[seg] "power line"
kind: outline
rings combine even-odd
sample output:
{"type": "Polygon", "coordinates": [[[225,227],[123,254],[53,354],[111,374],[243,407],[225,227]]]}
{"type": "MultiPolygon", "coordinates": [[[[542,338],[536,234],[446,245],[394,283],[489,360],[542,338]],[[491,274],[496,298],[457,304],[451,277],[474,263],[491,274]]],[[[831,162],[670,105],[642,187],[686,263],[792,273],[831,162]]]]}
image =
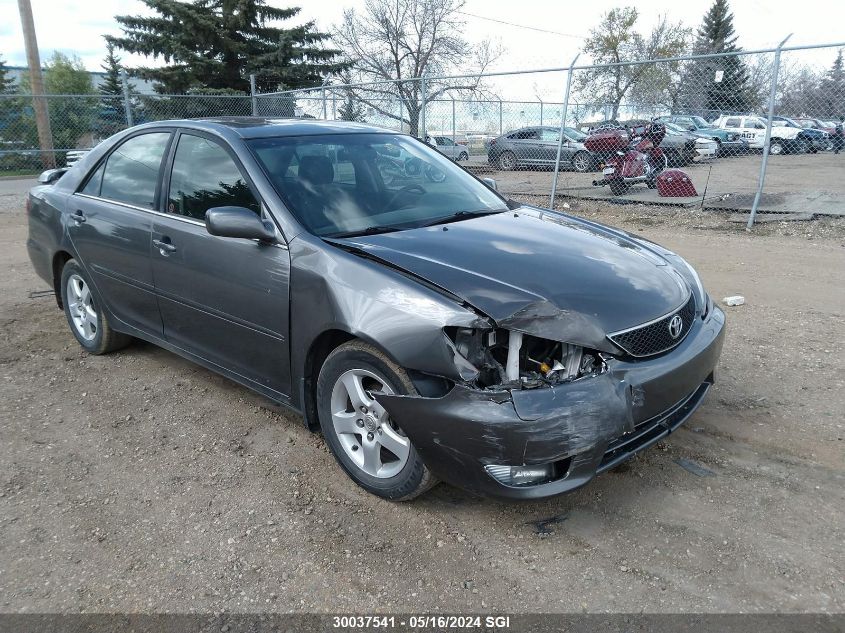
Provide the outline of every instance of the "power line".
{"type": "Polygon", "coordinates": [[[585,39],[584,36],[577,35],[542,29],[513,23],[484,16],[469,13],[461,11],[457,11],[456,13],[467,16],[500,24],[528,30],[550,34],[578,39],[585,39]]]}

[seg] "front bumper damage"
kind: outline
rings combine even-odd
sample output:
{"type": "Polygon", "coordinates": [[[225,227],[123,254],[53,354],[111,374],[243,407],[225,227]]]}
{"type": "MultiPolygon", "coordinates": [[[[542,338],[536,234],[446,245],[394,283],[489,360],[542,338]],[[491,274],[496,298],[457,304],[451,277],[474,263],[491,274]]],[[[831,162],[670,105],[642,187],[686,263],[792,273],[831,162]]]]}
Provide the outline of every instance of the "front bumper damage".
{"type": "Polygon", "coordinates": [[[588,483],[596,474],[613,467],[657,442],[683,423],[701,403],[712,381],[724,338],[724,314],[715,306],[705,320],[698,319],[682,343],[664,355],[632,361],[608,358],[606,372],[550,387],[531,389],[473,389],[457,383],[444,397],[434,398],[379,394],[377,399],[409,437],[429,468],[439,479],[482,494],[515,498],[540,498],[568,492],[588,483]],[[555,478],[542,484],[511,486],[498,482],[484,468],[488,465],[528,466],[554,463],[555,478]]]}

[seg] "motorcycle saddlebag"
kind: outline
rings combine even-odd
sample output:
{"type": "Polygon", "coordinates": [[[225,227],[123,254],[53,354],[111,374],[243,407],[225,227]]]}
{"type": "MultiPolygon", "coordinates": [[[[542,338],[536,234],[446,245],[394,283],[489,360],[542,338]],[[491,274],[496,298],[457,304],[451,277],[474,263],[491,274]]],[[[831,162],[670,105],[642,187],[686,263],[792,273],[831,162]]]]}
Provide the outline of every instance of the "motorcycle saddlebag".
{"type": "Polygon", "coordinates": [[[589,135],[583,142],[587,150],[595,153],[612,152],[624,150],[628,145],[630,141],[630,137],[626,131],[621,129],[613,129],[611,130],[603,130],[589,135]]]}
{"type": "Polygon", "coordinates": [[[677,169],[668,169],[663,171],[656,177],[656,181],[658,192],[661,197],[693,197],[698,195],[696,190],[688,175],[684,171],[677,169]]]}

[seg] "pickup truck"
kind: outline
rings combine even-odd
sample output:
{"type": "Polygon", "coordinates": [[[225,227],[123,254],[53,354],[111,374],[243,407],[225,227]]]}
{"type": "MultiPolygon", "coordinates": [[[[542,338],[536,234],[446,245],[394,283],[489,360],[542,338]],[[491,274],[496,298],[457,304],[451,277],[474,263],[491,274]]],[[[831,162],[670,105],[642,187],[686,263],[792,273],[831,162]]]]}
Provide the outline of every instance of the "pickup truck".
{"type": "MultiPolygon", "coordinates": [[[[767,125],[764,119],[756,116],[743,116],[723,115],[710,124],[715,128],[724,129],[738,132],[748,143],[750,149],[763,149],[767,125]]],[[[787,153],[805,153],[808,149],[808,144],[805,138],[799,137],[800,129],[778,125],[776,121],[771,128],[770,154],[775,155],[787,153]]]]}

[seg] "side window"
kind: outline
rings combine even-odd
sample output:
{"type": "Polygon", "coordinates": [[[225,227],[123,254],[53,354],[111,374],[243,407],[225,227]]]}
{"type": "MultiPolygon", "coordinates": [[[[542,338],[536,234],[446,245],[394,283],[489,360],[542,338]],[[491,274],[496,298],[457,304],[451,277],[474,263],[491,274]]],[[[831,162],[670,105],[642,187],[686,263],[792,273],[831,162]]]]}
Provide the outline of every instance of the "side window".
{"type": "Polygon", "coordinates": [[[540,140],[547,141],[558,142],[560,137],[559,132],[560,131],[547,129],[542,129],[540,132],[540,140]]]}
{"type": "Polygon", "coordinates": [[[222,206],[237,206],[247,208],[258,214],[262,211],[260,205],[242,176],[236,164],[226,151],[218,144],[202,137],[182,133],[179,139],[173,162],[168,198],[168,212],[204,221],[206,211],[211,208],[222,206]]]}
{"type": "Polygon", "coordinates": [[[102,181],[105,168],[105,162],[103,162],[89,178],[87,182],[80,192],[87,195],[100,197],[100,194],[102,181]]]}
{"type": "Polygon", "coordinates": [[[106,161],[100,189],[100,196],[112,200],[152,209],[156,206],[155,196],[161,162],[170,137],[170,132],[155,132],[130,138],[113,151],[106,161]]]}
{"type": "Polygon", "coordinates": [[[725,123],[725,127],[734,128],[739,128],[741,124],[741,120],[738,118],[728,118],[725,123]]]}

